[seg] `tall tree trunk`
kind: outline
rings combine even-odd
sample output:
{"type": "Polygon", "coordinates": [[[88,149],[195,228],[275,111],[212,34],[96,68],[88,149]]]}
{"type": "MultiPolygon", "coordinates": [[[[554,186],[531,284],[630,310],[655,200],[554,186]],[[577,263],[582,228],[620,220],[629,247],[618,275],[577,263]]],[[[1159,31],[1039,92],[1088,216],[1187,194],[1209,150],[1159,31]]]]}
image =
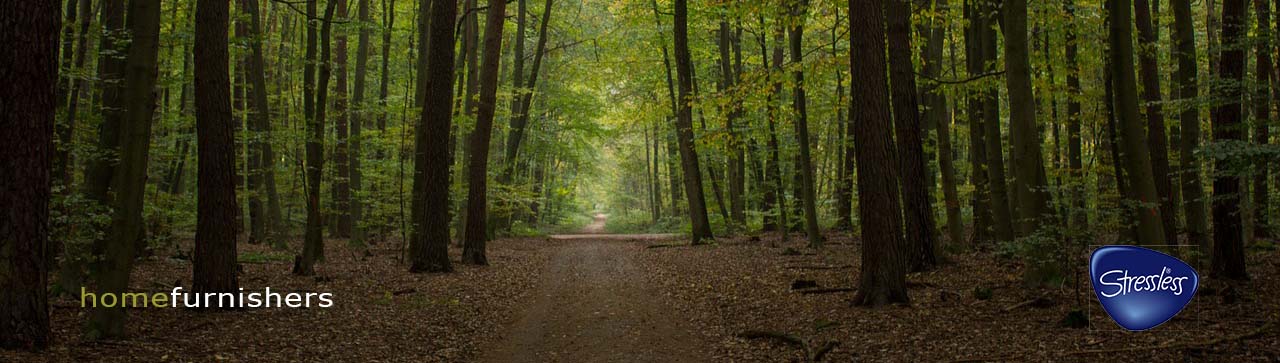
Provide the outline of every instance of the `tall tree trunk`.
{"type": "Polygon", "coordinates": [[[4,81],[0,90],[0,131],[0,135],[6,142],[0,143],[0,194],[0,204],[6,209],[0,219],[0,317],[0,349],[44,350],[51,341],[47,296],[49,211],[51,192],[51,159],[55,151],[53,129],[58,102],[56,90],[59,75],[57,62],[60,21],[58,1],[8,1],[0,4],[0,25],[6,30],[0,33],[0,43],[7,48],[0,57],[0,76],[4,81]]]}
{"type": "MultiPolygon", "coordinates": [[[[160,15],[160,2],[156,0],[136,0],[129,3],[127,27],[131,35],[125,65],[123,92],[120,96],[123,112],[118,133],[119,157],[111,179],[110,190],[113,195],[111,225],[105,239],[96,241],[94,250],[102,254],[94,272],[100,293],[122,294],[127,290],[135,249],[143,238],[142,212],[146,181],[151,129],[154,114],[160,15]]],[[[100,307],[92,310],[88,319],[87,335],[91,339],[124,337],[125,309],[100,307]]]]}
{"type": "MultiPolygon", "coordinates": [[[[848,116],[843,112],[848,105],[845,100],[843,73],[840,68],[837,68],[835,97],[836,111],[836,121],[839,125],[839,147],[833,151],[840,155],[835,190],[837,219],[835,229],[852,231],[853,226],[853,175],[855,156],[852,140],[853,132],[848,116]]],[[[832,31],[831,58],[839,58],[838,50],[839,38],[838,32],[832,31]]],[[[839,9],[834,9],[836,27],[842,25],[839,9]]]]}
{"type": "Polygon", "coordinates": [[[386,133],[387,110],[389,93],[390,79],[389,67],[391,50],[392,34],[396,9],[394,4],[395,0],[382,0],[382,8],[384,19],[382,34],[381,68],[380,77],[379,103],[380,109],[377,122],[377,127],[380,133],[386,133]]]}
{"type": "MultiPolygon", "coordinates": [[[[193,290],[198,293],[231,293],[238,289],[237,272],[236,231],[224,223],[234,218],[238,208],[236,199],[233,118],[231,110],[228,40],[229,4],[228,0],[198,0],[196,10],[194,59],[198,160],[198,196],[197,227],[193,260],[193,290]]],[[[254,63],[261,63],[260,53],[254,63]]]]}
{"type": "Polygon", "coordinates": [[[1194,21],[1189,0],[1172,0],[1171,5],[1175,20],[1175,38],[1178,69],[1176,75],[1178,92],[1178,97],[1184,105],[1179,116],[1180,135],[1179,154],[1180,180],[1187,238],[1187,243],[1197,247],[1201,254],[1201,261],[1206,261],[1210,255],[1204,195],[1200,174],[1200,163],[1194,151],[1199,148],[1201,139],[1199,106],[1194,105],[1199,97],[1197,54],[1195,43],[1194,21]]]}
{"type": "MultiPolygon", "coordinates": [[[[967,120],[969,124],[969,156],[971,176],[971,183],[974,187],[973,200],[973,242],[985,242],[991,239],[994,226],[987,166],[985,131],[984,98],[980,91],[969,94],[967,102],[967,120]]],[[[968,24],[965,30],[966,70],[971,78],[984,73],[984,38],[987,34],[986,18],[982,14],[982,5],[975,0],[968,0],[964,5],[964,11],[968,24]]]]}
{"type": "MultiPolygon", "coordinates": [[[[958,246],[963,243],[963,222],[961,214],[961,207],[956,185],[957,179],[953,157],[953,147],[951,143],[951,119],[949,115],[946,95],[939,91],[936,85],[930,85],[924,97],[927,105],[927,116],[937,128],[937,138],[938,142],[937,157],[941,177],[946,216],[947,230],[951,245],[958,246]]],[[[924,72],[927,77],[937,79],[942,73],[944,39],[947,31],[943,26],[943,15],[930,18],[927,30],[928,39],[924,56],[924,72]]],[[[946,0],[934,0],[933,10],[940,14],[947,14],[948,4],[946,0]]]]}
{"type": "MultiPolygon", "coordinates": [[[[336,82],[333,104],[335,130],[337,134],[334,159],[335,163],[335,196],[336,236],[342,238],[350,238],[352,226],[350,211],[351,194],[349,145],[350,129],[350,123],[348,101],[348,59],[346,30],[342,29],[335,34],[336,53],[334,59],[336,82]]],[[[345,0],[333,0],[337,2],[336,17],[342,21],[349,20],[349,15],[345,0]]]]}
{"type": "Polygon", "coordinates": [[[782,32],[779,27],[774,33],[772,64],[764,58],[767,51],[767,47],[764,34],[760,35],[760,42],[762,49],[762,63],[767,71],[773,74],[772,91],[766,95],[766,108],[769,138],[768,142],[769,152],[769,159],[766,173],[767,187],[764,198],[767,214],[764,226],[764,231],[781,231],[783,241],[787,240],[789,230],[781,163],[781,153],[776,123],[779,123],[781,116],[774,97],[780,98],[782,94],[782,86],[780,74],[782,70],[781,64],[784,58],[782,50],[782,32]],[[769,216],[773,217],[771,222],[769,216]]]}
{"type": "MultiPolygon", "coordinates": [[[[324,123],[326,116],[328,85],[330,74],[330,50],[329,41],[335,7],[340,0],[334,0],[327,3],[319,34],[320,56],[315,58],[315,21],[308,21],[308,57],[307,68],[319,63],[318,77],[311,75],[311,70],[304,69],[304,94],[307,87],[311,87],[314,98],[308,111],[309,118],[307,130],[306,155],[307,221],[302,254],[295,259],[294,274],[305,276],[315,275],[314,264],[324,258],[323,225],[323,213],[320,209],[321,178],[323,170],[323,161],[324,123]],[[318,78],[313,85],[313,78],[318,78]]],[[[312,0],[308,4],[308,18],[314,18],[316,0],[312,0]]]]}
{"type": "Polygon", "coordinates": [[[792,15],[795,19],[790,34],[790,42],[791,60],[794,64],[793,78],[795,83],[793,93],[793,107],[796,113],[795,128],[799,148],[798,163],[796,167],[801,169],[802,185],[801,189],[806,234],[808,238],[810,247],[818,248],[823,245],[823,237],[819,228],[817,216],[814,167],[811,162],[807,106],[804,82],[803,63],[803,50],[802,46],[804,29],[804,21],[808,10],[808,0],[793,0],[792,6],[792,15]]]}
{"type": "Polygon", "coordinates": [[[553,3],[552,0],[547,0],[544,6],[543,14],[540,20],[540,27],[538,40],[527,84],[521,85],[524,89],[517,97],[521,98],[518,104],[520,108],[512,117],[509,133],[507,137],[506,160],[508,165],[504,182],[510,183],[511,174],[514,170],[518,153],[528,121],[529,112],[533,94],[533,90],[536,84],[546,46],[551,13],[553,3]]]}
{"type": "MultiPolygon", "coordinates": [[[[1242,199],[1241,180],[1237,174],[1226,172],[1215,174],[1213,185],[1212,217],[1214,242],[1211,275],[1218,278],[1241,280],[1248,278],[1243,247],[1243,235],[1240,204],[1242,199]]],[[[1244,0],[1222,0],[1222,44],[1226,45],[1219,58],[1218,71],[1222,81],[1237,85],[1243,81],[1245,50],[1240,46],[1246,35],[1246,5],[1244,0]]],[[[1215,83],[1214,94],[1224,100],[1213,108],[1213,138],[1218,141],[1245,141],[1242,106],[1243,88],[1215,83]]],[[[1228,165],[1219,165],[1219,169],[1226,169],[1228,165]]]]}
{"type": "Polygon", "coordinates": [[[692,228],[691,235],[693,245],[709,242],[713,237],[707,214],[697,153],[694,143],[695,139],[692,122],[692,111],[688,102],[692,93],[692,72],[688,41],[687,8],[687,0],[675,0],[674,30],[676,66],[679,86],[676,126],[683,171],[685,176],[685,186],[692,228]]]}
{"type": "Polygon", "coordinates": [[[476,125],[471,135],[469,155],[468,186],[466,237],[463,254],[463,262],[468,264],[487,265],[486,249],[487,191],[489,145],[496,108],[498,80],[501,56],[502,34],[505,16],[505,0],[489,0],[489,5],[484,36],[484,56],[480,71],[480,97],[478,105],[476,125]]]}
{"type": "Polygon", "coordinates": [[[353,110],[350,114],[349,159],[348,176],[351,190],[353,194],[349,204],[349,218],[352,230],[351,235],[352,239],[363,242],[365,235],[364,229],[360,226],[363,215],[363,184],[361,168],[363,132],[369,109],[365,103],[365,93],[370,46],[369,33],[369,28],[363,25],[370,22],[369,0],[358,0],[357,11],[358,21],[363,24],[359,27],[354,86],[352,100],[353,110]]]}
{"type": "MultiPolygon", "coordinates": [[[[983,137],[986,162],[985,166],[988,176],[990,208],[992,213],[993,236],[996,242],[1005,242],[1012,241],[1014,237],[1014,218],[1009,197],[1009,188],[1006,173],[1000,112],[999,88],[992,84],[983,92],[983,137]]],[[[984,18],[980,28],[982,44],[981,49],[983,55],[984,73],[995,73],[998,54],[996,29],[999,25],[999,9],[993,0],[985,0],[979,3],[980,16],[984,18]]]]}
{"type": "Polygon", "coordinates": [[[1010,115],[1010,139],[1013,149],[1015,195],[1018,203],[1018,230],[1020,235],[1029,236],[1038,231],[1047,219],[1052,217],[1048,204],[1049,198],[1039,131],[1036,116],[1036,104],[1031,82],[1031,71],[1027,40],[1027,0],[1007,0],[1003,6],[1004,50],[1006,69],[1006,82],[1009,94],[1010,115]]]}
{"type": "Polygon", "coordinates": [[[740,109],[736,96],[727,95],[735,87],[737,74],[731,64],[730,58],[731,46],[733,36],[727,21],[721,19],[718,32],[719,64],[721,73],[720,92],[724,95],[733,98],[728,109],[722,109],[726,120],[725,127],[729,136],[727,143],[729,158],[728,178],[729,200],[729,212],[733,226],[745,226],[746,222],[744,202],[745,184],[742,149],[742,145],[735,121],[739,115],[740,109]]]}
{"type": "Polygon", "coordinates": [[[457,9],[457,0],[431,0],[429,17],[425,5],[419,9],[419,16],[429,20],[429,26],[419,31],[420,44],[419,55],[426,62],[419,62],[419,84],[423,88],[423,109],[432,111],[422,112],[416,132],[415,166],[412,211],[413,228],[410,243],[410,272],[451,272],[452,268],[447,251],[449,240],[449,209],[441,206],[450,206],[449,183],[449,157],[448,140],[452,121],[455,44],[452,39],[457,9]]]}
{"type": "Polygon", "coordinates": [[[930,269],[937,264],[935,225],[931,200],[926,182],[926,163],[923,149],[924,133],[922,129],[912,59],[910,4],[905,0],[887,0],[885,8],[885,17],[887,21],[888,53],[890,76],[890,94],[896,139],[899,173],[902,186],[902,203],[905,219],[904,231],[906,235],[908,268],[912,271],[922,271],[930,269]]]}
{"type": "Polygon", "coordinates": [[[861,90],[852,94],[851,117],[854,129],[857,164],[857,183],[861,232],[864,245],[861,254],[861,268],[858,292],[854,299],[855,304],[873,306],[894,303],[909,303],[906,276],[908,262],[903,246],[901,214],[890,212],[901,210],[898,200],[897,169],[891,122],[890,101],[886,94],[888,90],[887,63],[885,52],[885,33],[880,2],[849,0],[849,13],[861,16],[850,16],[851,51],[850,58],[851,89],[861,90]]]}
{"type": "MultiPolygon", "coordinates": [[[[1270,0],[1255,0],[1255,10],[1257,14],[1256,31],[1259,36],[1256,46],[1256,61],[1255,78],[1257,83],[1253,101],[1254,111],[1254,143],[1260,146],[1269,145],[1271,120],[1270,109],[1275,102],[1271,96],[1272,58],[1272,47],[1270,29],[1270,0]]],[[[1252,203],[1254,212],[1253,227],[1254,236],[1258,238],[1267,238],[1271,236],[1271,227],[1268,210],[1269,204],[1269,164],[1266,158],[1256,158],[1254,167],[1252,203]]]]}
{"type": "Polygon", "coordinates": [[[1108,0],[1114,2],[1109,16],[1110,26],[1110,38],[1111,70],[1114,77],[1116,117],[1125,152],[1123,159],[1132,197],[1142,204],[1134,213],[1138,220],[1138,243],[1145,245],[1160,245],[1165,243],[1160,210],[1157,202],[1159,198],[1154,181],[1146,136],[1143,132],[1143,124],[1139,118],[1136,80],[1133,70],[1134,59],[1130,12],[1133,8],[1128,0],[1108,0]]]}
{"type": "MultiPolygon", "coordinates": [[[[273,233],[278,229],[278,215],[272,216],[270,209],[265,210],[261,199],[275,193],[267,188],[268,184],[274,185],[274,181],[268,182],[267,179],[274,179],[274,162],[269,139],[270,121],[270,110],[265,75],[265,65],[261,40],[262,30],[258,0],[239,0],[241,9],[249,18],[246,35],[250,40],[250,51],[246,64],[248,69],[244,73],[248,76],[249,112],[248,129],[250,133],[249,154],[251,168],[248,175],[250,221],[251,225],[249,243],[260,242],[264,239],[277,240],[273,233]]],[[[278,213],[278,201],[275,209],[278,213]]]]}
{"type": "Polygon", "coordinates": [[[1158,36],[1155,28],[1152,24],[1153,18],[1148,0],[1134,0],[1134,12],[1139,43],[1149,45],[1138,47],[1143,100],[1146,104],[1147,132],[1147,144],[1150,155],[1151,167],[1156,187],[1165,241],[1177,242],[1177,210],[1174,203],[1169,162],[1168,140],[1164,118],[1160,82],[1159,64],[1155,46],[1158,42],[1158,36]]]}
{"type": "Polygon", "coordinates": [[[1068,16],[1065,34],[1065,59],[1067,66],[1066,82],[1067,86],[1067,118],[1066,123],[1068,143],[1067,149],[1069,184],[1069,208],[1068,227],[1075,231],[1087,231],[1089,226],[1085,197],[1085,186],[1084,169],[1082,161],[1081,124],[1081,106],[1080,99],[1081,95],[1080,68],[1078,62],[1078,50],[1077,21],[1075,15],[1076,6],[1073,0],[1064,0],[1064,10],[1068,16]]]}
{"type": "Polygon", "coordinates": [[[118,154],[122,120],[124,116],[123,91],[124,87],[125,63],[128,52],[128,44],[120,36],[126,32],[124,20],[126,11],[124,0],[103,0],[99,24],[103,31],[99,39],[98,70],[99,97],[98,113],[102,116],[98,128],[98,139],[94,156],[87,161],[85,170],[84,193],[86,198],[99,204],[108,206],[112,203],[108,194],[118,161],[108,156],[118,154]]]}
{"type": "MultiPolygon", "coordinates": [[[[88,78],[68,75],[66,80],[69,84],[70,90],[66,96],[60,94],[56,97],[57,102],[66,102],[65,109],[65,118],[63,122],[55,124],[57,146],[53,158],[53,177],[56,183],[62,186],[64,193],[70,193],[73,179],[71,152],[73,137],[77,118],[78,108],[83,91],[88,85],[88,78]]],[[[68,70],[76,70],[85,71],[85,62],[88,51],[88,41],[93,12],[91,5],[91,0],[72,0],[67,3],[78,3],[78,10],[67,15],[69,20],[74,14],[78,15],[77,21],[78,28],[74,55],[63,54],[63,57],[73,58],[73,65],[68,70]]],[[[76,9],[68,5],[68,11],[76,9]]],[[[70,41],[69,38],[62,41],[70,41]]]]}

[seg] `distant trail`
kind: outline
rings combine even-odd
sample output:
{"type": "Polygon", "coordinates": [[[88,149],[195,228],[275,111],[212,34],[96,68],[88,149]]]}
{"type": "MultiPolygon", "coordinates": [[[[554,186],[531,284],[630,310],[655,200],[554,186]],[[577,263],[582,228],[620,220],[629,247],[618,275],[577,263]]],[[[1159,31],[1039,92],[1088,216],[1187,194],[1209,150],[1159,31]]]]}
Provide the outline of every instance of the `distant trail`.
{"type": "MultiPolygon", "coordinates": [[[[608,235],[580,235],[557,247],[540,284],[519,320],[504,330],[505,336],[498,346],[488,349],[481,362],[704,362],[710,360],[709,349],[686,321],[678,316],[661,293],[652,286],[634,261],[635,254],[644,252],[643,244],[618,240],[608,235]]],[[[602,230],[605,216],[598,215],[592,226],[602,230]]]]}
{"type": "Polygon", "coordinates": [[[560,240],[591,239],[592,240],[662,240],[679,238],[682,235],[669,233],[647,234],[604,234],[608,216],[605,214],[599,213],[593,216],[593,221],[582,229],[578,234],[563,234],[549,235],[550,238],[560,240]]]}

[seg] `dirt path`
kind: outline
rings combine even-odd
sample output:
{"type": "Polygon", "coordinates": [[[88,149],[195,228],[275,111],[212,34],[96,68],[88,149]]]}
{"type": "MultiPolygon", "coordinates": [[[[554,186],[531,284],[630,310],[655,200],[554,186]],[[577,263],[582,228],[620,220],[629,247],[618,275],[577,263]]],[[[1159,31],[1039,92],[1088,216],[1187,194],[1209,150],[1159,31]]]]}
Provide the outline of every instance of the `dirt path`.
{"type": "Polygon", "coordinates": [[[506,336],[480,361],[489,362],[700,362],[709,361],[709,350],[685,320],[681,319],[662,294],[653,287],[635,261],[635,255],[644,251],[643,244],[632,241],[581,238],[567,241],[555,251],[537,291],[519,320],[504,330],[506,336]]]}

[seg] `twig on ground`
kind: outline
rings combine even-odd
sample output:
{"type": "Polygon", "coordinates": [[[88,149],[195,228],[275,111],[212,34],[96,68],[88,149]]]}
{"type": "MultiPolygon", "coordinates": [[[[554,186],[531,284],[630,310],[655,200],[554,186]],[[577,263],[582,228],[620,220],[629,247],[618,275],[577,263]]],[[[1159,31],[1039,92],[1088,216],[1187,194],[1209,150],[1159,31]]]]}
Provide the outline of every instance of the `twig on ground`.
{"type": "Polygon", "coordinates": [[[856,288],[817,288],[811,289],[799,290],[799,293],[807,295],[810,294],[823,294],[830,293],[849,292],[856,291],[856,288]]]}

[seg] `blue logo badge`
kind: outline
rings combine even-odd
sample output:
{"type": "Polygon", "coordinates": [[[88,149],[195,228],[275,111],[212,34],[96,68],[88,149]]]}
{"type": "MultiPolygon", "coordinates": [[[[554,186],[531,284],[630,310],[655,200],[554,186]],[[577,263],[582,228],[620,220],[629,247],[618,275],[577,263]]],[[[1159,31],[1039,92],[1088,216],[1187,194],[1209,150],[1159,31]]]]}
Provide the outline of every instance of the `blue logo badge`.
{"type": "Polygon", "coordinates": [[[1117,324],[1130,331],[1141,331],[1153,328],[1167,321],[1180,312],[1191,300],[1197,288],[1199,276],[1191,266],[1172,256],[1147,248],[1123,245],[1100,247],[1092,253],[1090,261],[1091,282],[1102,306],[1117,324]]]}

